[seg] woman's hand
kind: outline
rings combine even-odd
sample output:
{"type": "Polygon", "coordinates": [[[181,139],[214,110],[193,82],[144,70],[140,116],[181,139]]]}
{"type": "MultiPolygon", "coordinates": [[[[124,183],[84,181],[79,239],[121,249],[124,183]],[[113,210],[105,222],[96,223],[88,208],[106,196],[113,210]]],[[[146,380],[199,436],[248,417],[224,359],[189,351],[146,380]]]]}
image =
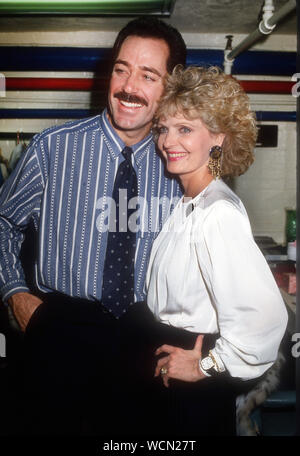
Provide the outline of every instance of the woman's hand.
{"type": "Polygon", "coordinates": [[[156,350],[155,354],[158,355],[162,353],[168,353],[168,355],[158,360],[155,372],[155,376],[162,375],[163,380],[165,386],[169,387],[169,379],[172,378],[190,382],[194,382],[207,377],[199,368],[199,362],[202,357],[202,349],[203,335],[199,335],[196,340],[195,347],[191,350],[186,350],[169,345],[163,345],[156,350]],[[162,374],[161,371],[162,368],[166,369],[166,373],[162,374]]]}

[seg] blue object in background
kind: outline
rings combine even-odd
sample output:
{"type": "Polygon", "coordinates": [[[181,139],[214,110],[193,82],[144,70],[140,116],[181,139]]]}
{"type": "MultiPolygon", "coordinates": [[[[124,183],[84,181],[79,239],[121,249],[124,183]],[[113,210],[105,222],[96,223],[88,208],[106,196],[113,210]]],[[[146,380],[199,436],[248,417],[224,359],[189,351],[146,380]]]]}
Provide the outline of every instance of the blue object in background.
{"type": "MultiPolygon", "coordinates": [[[[102,76],[108,75],[110,64],[110,60],[111,48],[85,48],[63,47],[40,47],[18,46],[0,46],[0,71],[82,71],[101,72],[102,76]]],[[[264,75],[283,76],[290,76],[296,73],[296,52],[258,51],[246,51],[235,58],[232,70],[232,74],[264,75]]],[[[223,50],[191,49],[187,49],[187,65],[207,66],[216,65],[223,68],[224,54],[223,50]]]]}

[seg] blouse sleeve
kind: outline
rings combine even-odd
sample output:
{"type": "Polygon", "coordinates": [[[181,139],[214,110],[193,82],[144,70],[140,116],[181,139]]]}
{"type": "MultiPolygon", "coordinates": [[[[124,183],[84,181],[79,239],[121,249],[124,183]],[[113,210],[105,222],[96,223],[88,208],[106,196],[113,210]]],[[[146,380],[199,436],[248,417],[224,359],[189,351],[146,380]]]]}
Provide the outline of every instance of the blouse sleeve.
{"type": "Polygon", "coordinates": [[[219,201],[214,203],[203,223],[204,248],[197,247],[199,260],[206,272],[204,276],[211,300],[217,314],[220,336],[212,352],[216,359],[221,361],[232,376],[246,380],[258,377],[264,373],[276,360],[279,346],[287,325],[287,312],[279,290],[267,263],[253,238],[248,217],[228,201],[219,201]]]}

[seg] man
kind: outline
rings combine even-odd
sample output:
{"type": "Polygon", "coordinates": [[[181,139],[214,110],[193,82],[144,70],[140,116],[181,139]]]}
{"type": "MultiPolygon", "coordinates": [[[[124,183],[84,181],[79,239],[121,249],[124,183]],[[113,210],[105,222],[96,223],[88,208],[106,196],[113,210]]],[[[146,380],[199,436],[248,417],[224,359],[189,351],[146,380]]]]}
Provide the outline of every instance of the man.
{"type": "Polygon", "coordinates": [[[75,434],[89,432],[102,433],[143,432],[145,415],[141,402],[147,375],[152,375],[146,366],[146,352],[149,348],[147,311],[143,289],[148,257],[153,239],[180,191],[176,182],[164,176],[161,160],[156,153],[150,130],[153,116],[163,89],[163,77],[178,63],[185,63],[186,49],[181,36],[175,29],[154,18],[141,18],[130,22],[119,34],[113,47],[113,63],[108,96],[108,108],[100,116],[68,123],[60,127],[50,128],[34,138],[0,195],[0,246],[1,250],[0,273],[2,299],[8,303],[25,335],[25,387],[22,399],[28,414],[26,433],[75,434]],[[33,292],[28,288],[19,258],[23,230],[32,220],[38,236],[38,256],[35,267],[37,289],[33,292]],[[96,401],[93,415],[89,404],[96,401]]]}

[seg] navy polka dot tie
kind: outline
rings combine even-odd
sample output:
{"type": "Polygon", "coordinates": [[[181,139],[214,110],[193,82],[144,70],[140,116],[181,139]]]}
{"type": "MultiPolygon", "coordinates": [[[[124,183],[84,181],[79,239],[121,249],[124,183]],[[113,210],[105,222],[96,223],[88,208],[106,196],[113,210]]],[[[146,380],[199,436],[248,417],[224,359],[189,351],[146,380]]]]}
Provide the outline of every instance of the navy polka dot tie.
{"type": "Polygon", "coordinates": [[[136,240],[135,226],[130,226],[128,222],[132,213],[136,211],[136,203],[132,205],[135,209],[129,209],[128,204],[131,199],[137,196],[137,180],[136,173],[132,165],[131,159],[132,149],[126,146],[122,152],[125,159],[119,166],[116,175],[112,197],[115,204],[115,209],[111,207],[110,224],[103,275],[102,296],[102,303],[117,319],[124,314],[130,305],[134,303],[134,267],[136,240]]]}

